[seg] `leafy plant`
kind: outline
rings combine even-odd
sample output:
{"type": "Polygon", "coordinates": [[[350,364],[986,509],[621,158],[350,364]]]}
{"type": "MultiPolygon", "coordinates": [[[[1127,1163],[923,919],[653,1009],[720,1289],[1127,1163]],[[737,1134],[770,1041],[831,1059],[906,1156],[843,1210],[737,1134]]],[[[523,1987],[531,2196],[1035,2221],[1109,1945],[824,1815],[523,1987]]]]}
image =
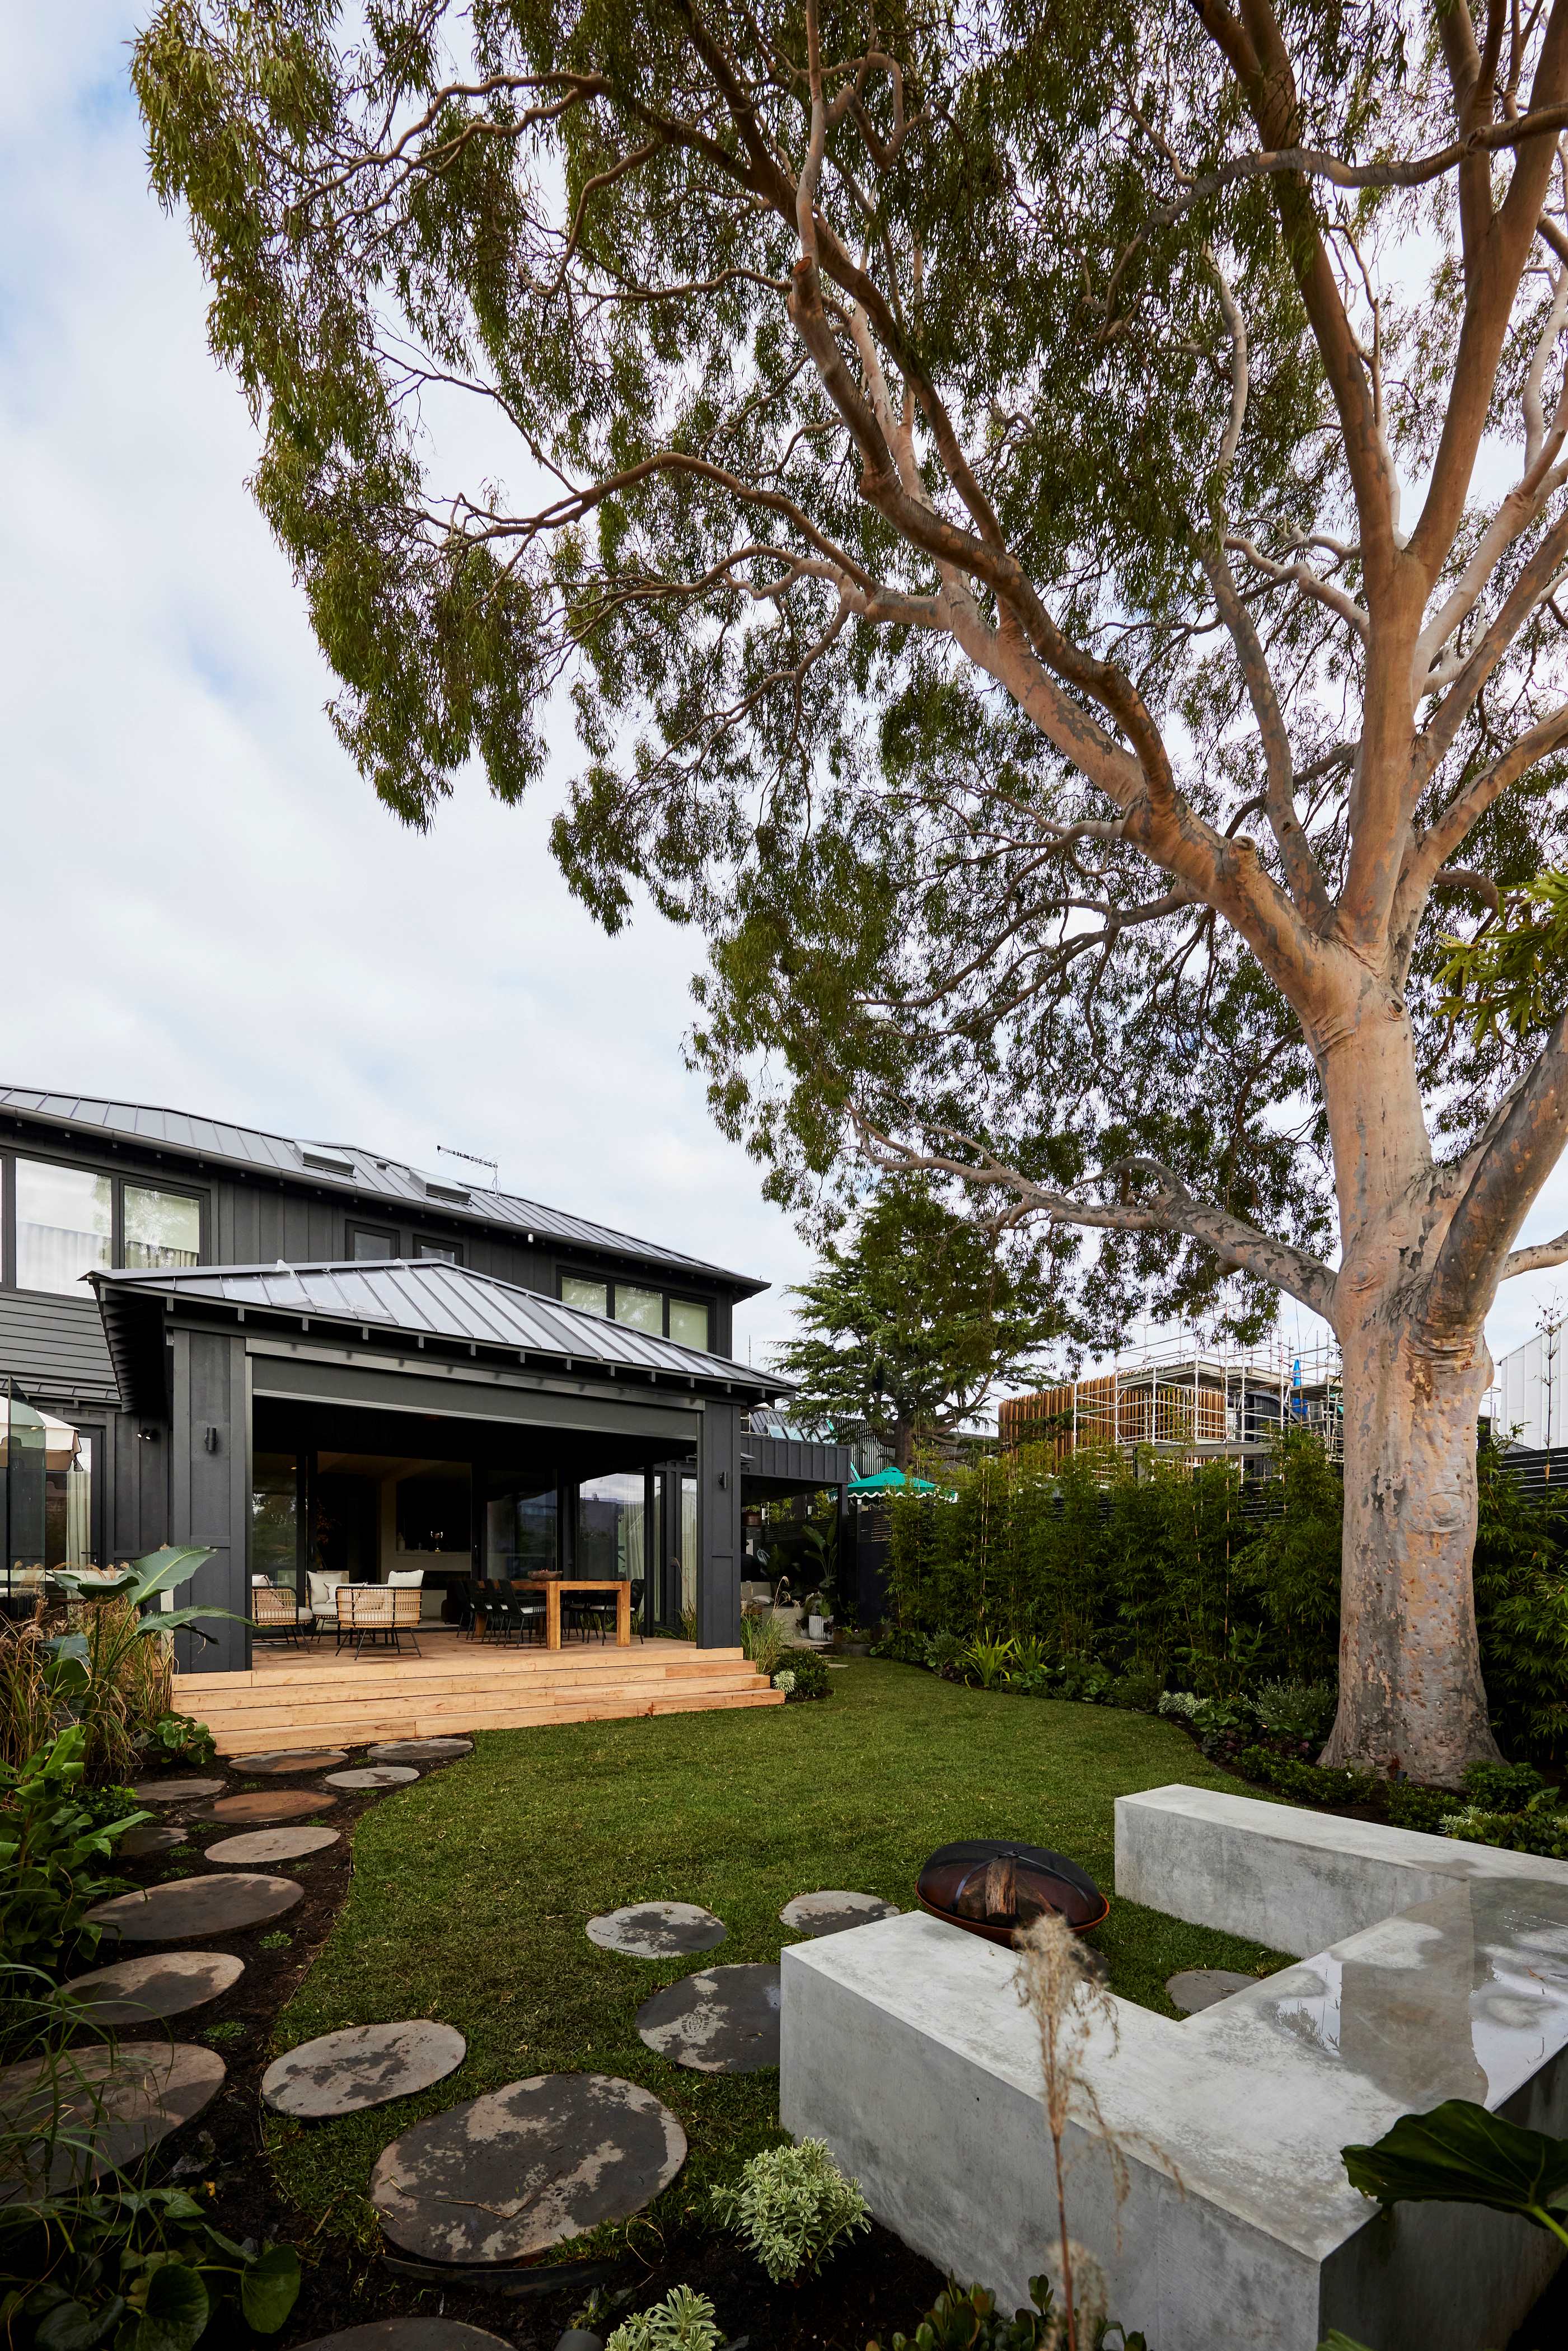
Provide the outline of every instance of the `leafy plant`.
{"type": "Polygon", "coordinates": [[[1264,1680],[1249,1693],[1255,1712],[1263,1729],[1274,1735],[1308,1742],[1324,1739],[1332,1727],[1336,1701],[1334,1687],[1325,1680],[1308,1683],[1289,1679],[1264,1680]]]}
{"type": "Polygon", "coordinates": [[[787,1700],[794,1693],[797,1684],[797,1677],[792,1669],[786,1667],[772,1675],[772,1686],[782,1693],[787,1700]]]}
{"type": "Polygon", "coordinates": [[[1568,2141],[1518,2126],[1470,2101],[1451,2098],[1424,2115],[1403,2116],[1377,2143],[1345,2147],[1342,2152],[1351,2184],[1385,2207],[1404,2201],[1437,2200],[1479,2205],[1521,2217],[1568,2244],[1568,2141]]]}
{"type": "Polygon", "coordinates": [[[192,2351],[221,2316],[223,2341],[233,2342],[235,2317],[256,2334],[277,2335],[292,2312],[300,2283],[299,2259],[292,2247],[237,2242],[212,2224],[197,2197],[181,2188],[147,2189],[118,2184],[109,2189],[0,2208],[0,2326],[16,2351],[83,2351],[112,2342],[113,2351],[192,2351]]]}
{"type": "Polygon", "coordinates": [[[957,1660],[965,1679],[988,1691],[1002,1687],[1008,1681],[1015,1655],[1015,1644],[1010,1638],[990,1639],[980,1637],[969,1642],[957,1660]]]}
{"type": "Polygon", "coordinates": [[[1541,1773],[1530,1763],[1509,1764],[1505,1762],[1476,1761],[1468,1766],[1463,1776],[1463,1785],[1473,1804],[1482,1811],[1505,1813],[1521,1813],[1546,1789],[1541,1773]]]}
{"type": "Polygon", "coordinates": [[[711,2199],[716,2218],[742,2240],[775,2284],[795,2278],[803,2268],[815,2271],[844,2236],[870,2226],[866,2204],[857,2182],[845,2176],[824,2141],[809,2139],[759,2152],[744,2166],[738,2185],[718,2187],[711,2199]]]}
{"type": "Polygon", "coordinates": [[[1109,1694],[1111,1702],[1120,1708],[1146,1712],[1155,1712],[1162,1692],[1162,1677],[1154,1667],[1135,1667],[1116,1678],[1109,1694]]]}
{"type": "Polygon", "coordinates": [[[778,1669],[789,1646],[784,1627],[773,1617],[742,1617],[740,1631],[740,1644],[744,1654],[759,1674],[770,1678],[778,1669]]]}
{"type": "Polygon", "coordinates": [[[792,1687],[787,1693],[787,1704],[826,1698],[832,1689],[830,1669],[822,1658],[810,1650],[796,1648],[789,1652],[789,1670],[793,1676],[792,1687]]]}
{"type": "Polygon", "coordinates": [[[216,1761],[215,1739],[206,1725],[179,1712],[172,1711],[161,1715],[142,1735],[140,1743],[143,1756],[149,1760],[175,1761],[196,1765],[207,1765],[216,1761]]]}
{"type": "Polygon", "coordinates": [[[1387,1818],[1393,1825],[1430,1834],[1444,1834],[1446,1822],[1457,1810],[1452,1793],[1407,1782],[1394,1782],[1384,1786],[1382,1802],[1387,1818]]]}
{"type": "Polygon", "coordinates": [[[15,1963],[55,1970],[77,1945],[96,1945],[99,1931],[86,1921],[86,1909],[121,1883],[107,1868],[115,1843],[130,1828],[152,1816],[141,1808],[127,1812],[117,1801],[114,1817],[95,1817],[95,1806],[82,1799],[86,1729],[79,1724],[69,1727],[20,1768],[0,1764],[0,1955],[15,1963]]]}
{"type": "MultiPolygon", "coordinates": [[[[1032,2309],[1019,2309],[1009,2319],[997,2310],[994,2294],[980,2286],[963,2287],[951,2278],[937,2302],[920,2323],[913,2338],[895,2332],[889,2351],[1053,2351],[1061,2338],[1060,2314],[1055,2307],[1050,2277],[1040,2276],[1030,2281],[1032,2309]]],[[[1126,2333],[1117,2322],[1100,2320],[1092,2328],[1093,2351],[1100,2351],[1113,2336],[1123,2351],[1148,2351],[1142,2332],[1126,2333]]],[[[882,2351],[875,2340],[867,2346],[867,2351],[882,2351]]]]}
{"type": "Polygon", "coordinates": [[[721,2331],[714,2322],[714,2305],[707,2298],[684,2283],[674,2287],[664,2301],[623,2321],[609,2338],[605,2351],[717,2351],[723,2339],[721,2331]]]}
{"type": "Polygon", "coordinates": [[[120,1776],[133,1764],[145,1732],[172,1712],[172,1655],[169,1635],[229,1615],[230,1612],[188,1607],[164,1611],[158,1604],[188,1580],[211,1554],[205,1547],[162,1546],[108,1577],[61,1569],[56,1579],[71,1593],[71,1629],[47,1638],[47,1681],[53,1701],[84,1726],[87,1733],[86,1764],[91,1778],[120,1776]]]}
{"type": "Polygon", "coordinates": [[[1347,1768],[1322,1767],[1279,1756],[1270,1750],[1257,1744],[1243,1748],[1235,1760],[1236,1767],[1244,1776],[1302,1803],[1342,1804],[1364,1803],[1374,1797],[1379,1785],[1374,1774],[1347,1768]]]}

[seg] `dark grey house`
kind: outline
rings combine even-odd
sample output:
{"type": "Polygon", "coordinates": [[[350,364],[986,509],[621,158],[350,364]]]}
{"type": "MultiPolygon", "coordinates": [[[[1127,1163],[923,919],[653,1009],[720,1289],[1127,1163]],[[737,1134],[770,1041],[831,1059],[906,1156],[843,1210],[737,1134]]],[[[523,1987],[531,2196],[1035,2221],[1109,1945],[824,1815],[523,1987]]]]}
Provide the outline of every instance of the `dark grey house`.
{"type": "MultiPolygon", "coordinates": [[[[745,1497],[846,1484],[849,1454],[781,1436],[766,1407],[788,1384],[730,1360],[734,1305],[767,1285],[534,1202],[436,1176],[355,1146],[299,1141],[165,1109],[0,1088],[0,1372],[33,1406],[78,1432],[69,1464],[48,1470],[40,1551],[10,1527],[5,1581],[55,1564],[114,1561],[172,1541],[212,1547],[191,1598],[243,1614],[253,1574],[300,1586],[312,1570],[363,1581],[422,1568],[427,1610],[449,1606],[468,1573],[631,1574],[650,1630],[694,1611],[700,1642],[727,1646],[738,1636],[745,1497]]],[[[247,1629],[228,1624],[200,1658],[204,1670],[249,1664],[247,1629]]]]}

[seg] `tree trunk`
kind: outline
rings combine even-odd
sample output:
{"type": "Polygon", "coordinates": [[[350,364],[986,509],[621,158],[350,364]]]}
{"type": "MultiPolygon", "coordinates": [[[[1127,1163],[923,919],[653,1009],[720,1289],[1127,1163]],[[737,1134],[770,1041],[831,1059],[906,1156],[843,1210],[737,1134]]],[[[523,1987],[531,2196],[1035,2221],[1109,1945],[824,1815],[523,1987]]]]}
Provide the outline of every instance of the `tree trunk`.
{"type": "Polygon", "coordinates": [[[1464,1328],[1434,1330],[1424,1315],[1427,1284],[1452,1209],[1435,1185],[1407,1017],[1369,983],[1359,1013],[1319,1055],[1334,1152],[1343,1245],[1334,1319],[1342,1353],[1344,1423],[1344,1506],[1338,1716],[1322,1761],[1405,1772],[1412,1778],[1457,1788],[1469,1761],[1496,1756],[1480,1667],[1471,1577],[1477,1520],[1477,1420],[1491,1374],[1482,1331],[1490,1295],[1468,1301],[1464,1328]]]}
{"type": "Polygon", "coordinates": [[[1477,1521],[1477,1420],[1491,1370],[1479,1335],[1468,1347],[1434,1356],[1410,1327],[1378,1313],[1342,1332],[1344,1424],[1344,1514],[1338,1715],[1322,1761],[1404,1771],[1414,1779],[1457,1788],[1469,1761],[1496,1756],[1480,1667],[1473,1595],[1472,1563],[1477,1521]]]}

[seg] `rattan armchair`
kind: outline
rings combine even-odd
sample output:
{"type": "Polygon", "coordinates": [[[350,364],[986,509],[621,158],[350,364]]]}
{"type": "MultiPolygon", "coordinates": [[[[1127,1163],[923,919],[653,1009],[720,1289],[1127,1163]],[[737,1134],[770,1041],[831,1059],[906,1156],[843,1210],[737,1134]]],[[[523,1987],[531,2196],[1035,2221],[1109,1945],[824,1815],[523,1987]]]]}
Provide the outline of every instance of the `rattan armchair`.
{"type": "Polygon", "coordinates": [[[417,1635],[422,1605],[422,1592],[418,1586],[391,1586],[377,1584],[340,1584],[336,1593],[338,1649],[350,1643],[359,1656],[366,1646],[379,1642],[401,1653],[404,1634],[411,1640],[415,1656],[422,1656],[417,1635]]]}
{"type": "Polygon", "coordinates": [[[309,1608],[302,1606],[293,1590],[264,1583],[252,1584],[253,1626],[256,1634],[297,1644],[302,1639],[313,1637],[317,1630],[315,1615],[309,1608]]]}

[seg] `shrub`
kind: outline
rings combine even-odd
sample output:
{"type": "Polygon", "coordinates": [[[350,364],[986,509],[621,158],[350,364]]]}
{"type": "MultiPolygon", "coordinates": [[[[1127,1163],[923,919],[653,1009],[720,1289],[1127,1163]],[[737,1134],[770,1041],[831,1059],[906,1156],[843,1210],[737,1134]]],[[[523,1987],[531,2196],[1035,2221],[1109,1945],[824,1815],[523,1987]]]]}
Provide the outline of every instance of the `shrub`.
{"type": "Polygon", "coordinates": [[[925,1660],[929,1669],[946,1677],[956,1673],[967,1645],[957,1634],[939,1632],[928,1640],[925,1660]]]}
{"type": "Polygon", "coordinates": [[[1152,1667],[1134,1667],[1115,1680],[1110,1694],[1111,1702],[1118,1707],[1146,1712],[1155,1712],[1162,1696],[1163,1677],[1152,1667]]]}
{"type": "Polygon", "coordinates": [[[895,1626],[886,1626],[873,1650],[873,1656],[896,1662],[924,1666],[927,1663],[927,1636],[915,1630],[895,1626]]]}
{"type": "Polygon", "coordinates": [[[1009,1681],[1016,1646],[1010,1639],[977,1638],[967,1646],[956,1661],[965,1681],[988,1690],[1000,1687],[1009,1681]]]}
{"type": "MultiPolygon", "coordinates": [[[[1063,2338],[1060,2312],[1053,2310],[1053,2292],[1050,2278],[1041,2276],[1030,2281],[1033,2310],[1018,2310],[1010,2320],[997,2310],[994,2294],[979,2286],[962,2287],[953,2278],[911,2338],[895,2332],[890,2351],[1058,2351],[1063,2338]]],[[[1124,2337],[1126,2351],[1146,2351],[1142,2335],[1124,2337]]],[[[866,2351],[880,2351],[880,2345],[873,2340],[866,2351]]],[[[1119,2334],[1121,2330],[1113,2325],[1107,2331],[1119,2334]]]]}
{"type": "Polygon", "coordinates": [[[784,1668],[774,1674],[771,1677],[773,1687],[783,1694],[788,1700],[796,1688],[796,1674],[791,1668],[784,1668]]]}
{"type": "Polygon", "coordinates": [[[1260,1723],[1271,1734],[1302,1741],[1315,1741],[1325,1737],[1332,1727],[1337,1702],[1334,1686],[1327,1681],[1306,1682],[1283,1679],[1263,1681],[1249,1695],[1260,1723]]]}
{"type": "Polygon", "coordinates": [[[1103,1703],[1108,1701],[1114,1685],[1114,1677],[1104,1665],[1092,1658],[1070,1656],[1063,1660],[1055,1677],[1056,1695],[1064,1699],[1088,1703],[1103,1703]]]}
{"type": "Polygon", "coordinates": [[[712,2200],[716,2216],[747,2245],[775,2285],[795,2278],[803,2267],[815,2270],[846,2235],[870,2226],[865,2201],[857,2183],[843,2174],[824,2141],[809,2139],[763,2151],[745,2164],[738,2185],[716,2189],[712,2200]]]}
{"type": "Polygon", "coordinates": [[[716,2351],[723,2339],[721,2331],[714,2323],[714,2306],[708,2299],[683,2283],[673,2288],[664,2301],[622,2323],[609,2338],[604,2351],[716,2351]]]}
{"type": "Polygon", "coordinates": [[[740,1628],[740,1644],[744,1654],[759,1674],[770,1679],[783,1660],[789,1644],[784,1627],[772,1616],[760,1617],[743,1617],[740,1628]]]}
{"type": "Polygon", "coordinates": [[[1503,1849],[1562,1860],[1568,1859],[1568,1813],[1555,1808],[1521,1813],[1489,1812],[1477,1807],[1469,1807],[1445,1817],[1442,1832],[1449,1836],[1503,1849]]]}
{"type": "Polygon", "coordinates": [[[1245,1777],[1270,1787],[1296,1802],[1308,1804],[1364,1803],[1375,1798],[1380,1784],[1373,1774],[1347,1769],[1319,1766],[1285,1758],[1259,1744],[1244,1747],[1235,1760],[1237,1768],[1245,1777]]]}
{"type": "Polygon", "coordinates": [[[119,1836],[151,1814],[134,1806],[127,1813],[117,1790],[113,1818],[95,1818],[92,1802],[84,1802],[81,1790],[87,1734],[83,1725],[73,1725],[18,1770],[0,1765],[0,1958],[55,1973],[77,1945],[96,1945],[99,1933],[84,1919],[88,1907],[120,1885],[106,1867],[119,1836]]]}
{"type": "Polygon", "coordinates": [[[1546,1787],[1541,1774],[1532,1765],[1477,1761],[1467,1767],[1463,1776],[1465,1789],[1474,1807],[1486,1812],[1511,1813],[1522,1812],[1546,1787]]]}
{"type": "Polygon", "coordinates": [[[215,1740],[207,1726],[182,1713],[172,1711],[162,1714],[141,1737],[139,1744],[145,1760],[178,1761],[193,1765],[209,1765],[216,1760],[215,1740]]]}
{"type": "Polygon", "coordinates": [[[1388,1821],[1396,1827],[1434,1834],[1443,1834],[1444,1821],[1458,1810],[1452,1792],[1406,1782],[1387,1782],[1384,1792],[1384,1805],[1388,1821]]]}
{"type": "Polygon", "coordinates": [[[787,1693],[787,1703],[825,1698],[831,1694],[832,1686],[829,1668],[821,1657],[812,1651],[797,1649],[789,1652],[790,1664],[788,1669],[793,1676],[792,1687],[787,1693]]]}

